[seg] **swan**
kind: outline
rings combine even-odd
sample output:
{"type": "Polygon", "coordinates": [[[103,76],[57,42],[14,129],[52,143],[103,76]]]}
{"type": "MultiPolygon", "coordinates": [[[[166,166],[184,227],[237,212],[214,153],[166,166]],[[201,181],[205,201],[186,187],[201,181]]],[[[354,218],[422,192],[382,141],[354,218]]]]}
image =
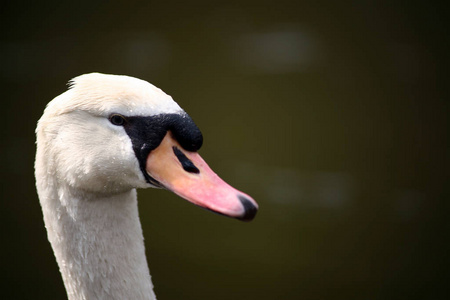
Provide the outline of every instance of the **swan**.
{"type": "Polygon", "coordinates": [[[79,76],[69,81],[69,89],[49,102],[37,124],[35,169],[36,185],[47,234],[60,270],[69,300],[92,299],[156,299],[146,259],[142,231],[137,208],[137,188],[164,188],[201,207],[226,216],[247,221],[253,219],[258,209],[257,203],[249,196],[231,187],[215,174],[197,152],[203,143],[202,134],[190,117],[171,97],[158,88],[143,80],[128,76],[92,73],[79,76]]]}

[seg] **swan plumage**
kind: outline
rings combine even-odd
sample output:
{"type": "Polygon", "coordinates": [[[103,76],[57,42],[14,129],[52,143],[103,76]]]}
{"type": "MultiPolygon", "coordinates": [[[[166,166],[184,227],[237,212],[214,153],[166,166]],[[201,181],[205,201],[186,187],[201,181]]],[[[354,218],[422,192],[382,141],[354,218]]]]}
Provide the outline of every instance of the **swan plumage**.
{"type": "Polygon", "coordinates": [[[35,166],[36,184],[48,236],[61,272],[69,299],[156,299],[145,255],[142,230],[138,215],[136,188],[161,187],[172,191],[195,204],[210,210],[239,219],[250,220],[256,215],[257,204],[251,197],[230,187],[214,173],[197,153],[202,143],[201,133],[192,120],[169,95],[147,82],[133,77],[92,73],[77,77],[70,82],[68,90],[50,101],[36,127],[37,147],[35,166]]]}

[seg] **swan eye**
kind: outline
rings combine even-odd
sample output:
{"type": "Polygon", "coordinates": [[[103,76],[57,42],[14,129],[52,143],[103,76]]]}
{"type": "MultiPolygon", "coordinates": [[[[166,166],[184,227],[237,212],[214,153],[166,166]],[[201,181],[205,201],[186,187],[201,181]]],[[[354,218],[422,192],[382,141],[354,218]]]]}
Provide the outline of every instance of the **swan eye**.
{"type": "Polygon", "coordinates": [[[117,114],[114,114],[110,116],[109,119],[111,123],[118,126],[122,126],[125,122],[125,118],[121,115],[117,114]]]}

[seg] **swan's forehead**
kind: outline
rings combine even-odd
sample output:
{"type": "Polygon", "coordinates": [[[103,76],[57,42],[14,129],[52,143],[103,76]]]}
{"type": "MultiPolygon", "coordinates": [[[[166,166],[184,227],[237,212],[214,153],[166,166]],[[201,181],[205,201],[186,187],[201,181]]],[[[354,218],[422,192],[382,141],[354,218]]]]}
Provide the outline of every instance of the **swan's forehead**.
{"type": "Polygon", "coordinates": [[[130,116],[148,116],[166,113],[179,113],[183,111],[178,104],[171,97],[155,86],[145,81],[133,77],[93,73],[80,76],[72,80],[72,86],[70,90],[70,107],[89,111],[94,114],[107,115],[113,113],[118,113],[130,116]]]}

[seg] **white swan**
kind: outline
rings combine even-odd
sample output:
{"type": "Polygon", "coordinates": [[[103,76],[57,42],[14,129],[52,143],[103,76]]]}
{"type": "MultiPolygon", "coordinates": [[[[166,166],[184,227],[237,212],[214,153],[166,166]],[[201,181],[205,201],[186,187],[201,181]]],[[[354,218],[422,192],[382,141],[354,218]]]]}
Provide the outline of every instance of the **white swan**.
{"type": "Polygon", "coordinates": [[[35,165],[36,183],[48,236],[59,266],[69,299],[155,299],[145,254],[142,231],[137,208],[136,188],[163,187],[200,206],[224,215],[249,221],[256,215],[257,205],[253,199],[229,186],[214,173],[196,152],[202,144],[202,135],[189,116],[165,93],[147,82],[131,77],[93,73],[80,76],[72,80],[69,90],[52,100],[47,106],[37,126],[37,151],[35,165]]]}

